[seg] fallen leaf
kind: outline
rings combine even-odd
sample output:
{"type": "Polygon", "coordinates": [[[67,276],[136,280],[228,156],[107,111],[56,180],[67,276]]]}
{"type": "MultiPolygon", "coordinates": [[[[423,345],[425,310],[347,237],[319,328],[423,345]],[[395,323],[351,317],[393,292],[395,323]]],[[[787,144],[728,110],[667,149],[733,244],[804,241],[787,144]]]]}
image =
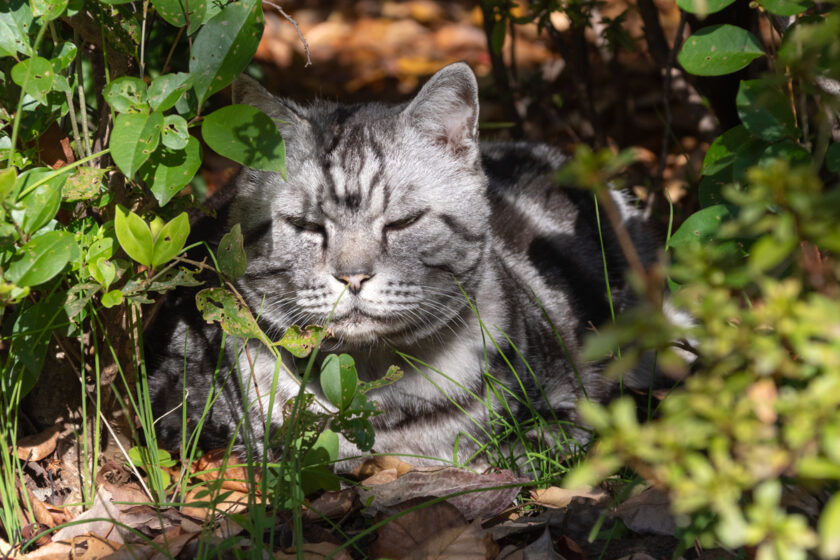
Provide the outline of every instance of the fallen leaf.
{"type": "Polygon", "coordinates": [[[243,459],[235,455],[226,456],[226,450],[218,449],[207,453],[193,463],[192,468],[195,477],[207,481],[215,481],[223,478],[221,488],[244,493],[248,492],[260,478],[256,471],[249,472],[243,459]]]}
{"type": "Polygon", "coordinates": [[[51,455],[55,450],[58,438],[62,429],[61,425],[57,424],[39,433],[24,437],[18,440],[17,453],[19,460],[39,461],[51,455]]]}
{"type": "MultiPolygon", "coordinates": [[[[332,556],[333,551],[337,548],[337,544],[326,542],[319,543],[307,543],[303,545],[304,558],[307,560],[316,560],[328,557],[337,560],[351,560],[351,557],[346,549],[340,551],[332,556]]],[[[277,560],[295,560],[298,558],[293,549],[291,552],[276,552],[274,558],[277,560]]]]}
{"type": "Polygon", "coordinates": [[[29,553],[24,556],[11,555],[10,558],[22,558],[28,560],[70,560],[73,552],[73,548],[69,542],[53,542],[29,553]]]}
{"type": "Polygon", "coordinates": [[[461,512],[454,506],[445,502],[440,502],[399,517],[379,529],[377,541],[374,545],[373,556],[380,557],[410,559],[457,559],[476,560],[494,557],[498,551],[498,547],[490,535],[480,525],[478,521],[468,524],[461,512]]]}
{"type": "Polygon", "coordinates": [[[225,490],[212,492],[206,487],[194,489],[188,492],[184,500],[185,506],[180,509],[182,513],[197,519],[205,519],[209,516],[215,516],[222,513],[230,515],[243,512],[247,509],[249,502],[249,497],[248,493],[225,490]]]}
{"type": "Polygon", "coordinates": [[[322,493],[303,510],[304,520],[313,521],[319,521],[324,518],[331,519],[335,519],[340,518],[361,506],[358,500],[355,488],[347,488],[340,491],[322,493]]]}
{"type": "Polygon", "coordinates": [[[575,498],[583,498],[592,500],[599,502],[608,497],[607,493],[600,489],[575,489],[571,490],[558,487],[551,487],[543,489],[535,489],[530,492],[532,501],[536,504],[552,508],[561,508],[565,507],[575,498]]]}
{"type": "Polygon", "coordinates": [[[447,501],[458,508],[467,519],[488,518],[496,515],[510,505],[520,489],[518,485],[526,483],[527,479],[518,477],[510,471],[503,471],[495,473],[477,474],[467,470],[450,467],[423,470],[413,470],[393,482],[367,488],[357,487],[361,502],[367,506],[363,513],[373,515],[380,512],[393,513],[397,505],[412,499],[423,497],[441,497],[469,490],[476,491],[449,498],[447,501]],[[497,489],[493,487],[503,485],[516,485],[512,487],[497,489]]]}
{"type": "Polygon", "coordinates": [[[86,535],[77,537],[71,539],[71,557],[74,560],[96,560],[104,558],[109,558],[122,547],[122,545],[94,535],[86,535]]]}
{"type": "Polygon", "coordinates": [[[377,455],[367,459],[350,472],[349,474],[360,480],[362,480],[372,476],[378,472],[389,469],[396,469],[398,476],[402,476],[408,472],[414,469],[414,466],[407,463],[394,456],[386,455],[377,455]]]}
{"type": "Polygon", "coordinates": [[[95,494],[92,507],[74,520],[75,524],[61,529],[52,536],[53,542],[69,541],[75,537],[83,535],[95,535],[119,544],[124,543],[130,532],[126,529],[106,520],[120,521],[121,512],[118,507],[112,503],[112,494],[106,487],[100,486],[95,494]]]}
{"type": "Polygon", "coordinates": [[[537,539],[524,548],[508,551],[499,555],[498,560],[561,560],[564,558],[555,550],[548,527],[547,526],[537,539]]]}
{"type": "Polygon", "coordinates": [[[362,485],[371,486],[386,484],[395,481],[398,477],[398,473],[396,469],[385,469],[365,479],[361,483],[362,485]]]}
{"type": "Polygon", "coordinates": [[[676,522],[670,511],[670,501],[667,494],[653,487],[649,487],[637,495],[631,497],[614,508],[612,515],[619,518],[628,528],[637,533],[673,536],[676,529],[676,522]]]}

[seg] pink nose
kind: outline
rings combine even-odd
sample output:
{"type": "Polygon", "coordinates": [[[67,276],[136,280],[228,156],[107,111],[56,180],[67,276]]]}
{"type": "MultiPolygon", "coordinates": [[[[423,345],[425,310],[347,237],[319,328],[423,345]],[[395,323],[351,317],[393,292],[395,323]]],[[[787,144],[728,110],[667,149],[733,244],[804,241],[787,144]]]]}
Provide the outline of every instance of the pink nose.
{"type": "Polygon", "coordinates": [[[362,285],[362,283],[373,276],[361,273],[356,273],[354,274],[345,274],[337,275],[336,278],[345,283],[348,287],[351,293],[356,294],[360,292],[362,285]]]}

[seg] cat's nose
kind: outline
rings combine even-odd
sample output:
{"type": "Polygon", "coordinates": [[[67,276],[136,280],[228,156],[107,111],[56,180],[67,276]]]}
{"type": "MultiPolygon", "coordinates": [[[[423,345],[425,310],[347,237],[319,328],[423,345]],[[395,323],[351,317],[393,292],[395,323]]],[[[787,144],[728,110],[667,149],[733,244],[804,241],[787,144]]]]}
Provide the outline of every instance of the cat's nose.
{"type": "Polygon", "coordinates": [[[374,274],[355,273],[349,274],[343,273],[343,274],[334,275],[338,280],[346,284],[351,293],[358,294],[362,287],[362,283],[371,278],[374,274]]]}

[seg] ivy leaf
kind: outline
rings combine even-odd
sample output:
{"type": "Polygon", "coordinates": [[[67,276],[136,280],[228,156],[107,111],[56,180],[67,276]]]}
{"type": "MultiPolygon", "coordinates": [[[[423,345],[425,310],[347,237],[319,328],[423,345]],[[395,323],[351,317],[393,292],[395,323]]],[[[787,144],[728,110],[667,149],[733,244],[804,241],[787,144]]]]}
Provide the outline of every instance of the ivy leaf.
{"type": "Polygon", "coordinates": [[[202,135],[207,144],[216,152],[248,167],[261,170],[278,172],[285,178],[285,143],[276,125],[269,116],[254,107],[246,105],[231,105],[213,112],[205,118],[202,124],[202,135]]]}
{"type": "Polygon", "coordinates": [[[72,260],[78,259],[81,255],[81,250],[71,233],[62,231],[49,231],[35,237],[28,243],[18,250],[13,261],[9,265],[5,275],[6,279],[20,286],[37,286],[53,278],[72,260]]]}
{"type": "Polygon", "coordinates": [[[23,232],[29,234],[35,232],[45,225],[57,215],[61,201],[61,188],[67,177],[66,175],[59,175],[36,188],[18,201],[18,208],[13,213],[13,217],[19,222],[23,232]]]}
{"type": "Polygon", "coordinates": [[[739,116],[745,127],[755,136],[769,142],[773,142],[787,138],[798,138],[801,134],[796,125],[796,120],[787,98],[781,90],[761,80],[746,80],[741,82],[736,98],[736,104],[739,116]]]}
{"type": "Polygon", "coordinates": [[[715,13],[732,4],[736,0],[677,0],[677,5],[686,12],[699,15],[701,18],[707,15],[715,13]]]}
{"type": "Polygon", "coordinates": [[[148,94],[146,85],[144,81],[138,78],[130,77],[122,77],[111,81],[104,89],[103,94],[106,101],[113,109],[119,113],[134,112],[148,112],[147,98],[148,94]]]}
{"type": "Polygon", "coordinates": [[[190,230],[189,219],[186,212],[183,212],[164,225],[154,239],[152,259],[151,263],[154,268],[167,262],[176,256],[184,246],[188,237],[190,230]]]}
{"type": "Polygon", "coordinates": [[[753,34],[746,30],[730,24],[721,24],[703,28],[692,35],[686,40],[678,56],[678,60],[685,70],[693,74],[704,76],[713,76],[729,74],[746,66],[753,60],[764,54],[760,44],[753,34]]]}
{"type": "Polygon", "coordinates": [[[130,258],[145,266],[151,266],[154,252],[154,240],[148,224],[141,218],[120,205],[117,205],[115,213],[114,227],[119,244],[130,258]]]}
{"type": "Polygon", "coordinates": [[[247,262],[244,247],[244,241],[241,232],[241,226],[237,223],[232,227],[231,231],[224,235],[220,241],[216,253],[220,270],[223,274],[229,278],[234,279],[238,278],[244,274],[247,262]]]}
{"type": "Polygon", "coordinates": [[[204,318],[208,323],[219,322],[225,332],[230,335],[245,339],[254,338],[264,339],[263,334],[249,310],[240,304],[234,295],[223,288],[208,288],[196,293],[196,306],[202,313],[204,318]]]}
{"type": "Polygon", "coordinates": [[[187,73],[173,73],[163,75],[154,79],[148,89],[148,102],[153,110],[162,112],[167,110],[174,106],[185,91],[187,91],[192,84],[192,76],[187,73]]]}
{"type": "Polygon", "coordinates": [[[320,382],[322,390],[329,401],[340,410],[347,409],[356,395],[358,380],[354,359],[349,354],[330,354],[325,357],[322,363],[320,373],[320,382]]]}
{"type": "Polygon", "coordinates": [[[670,238],[668,243],[669,247],[676,247],[688,244],[696,240],[703,240],[711,238],[715,236],[719,230],[722,223],[733,216],[733,207],[721,204],[702,209],[692,214],[670,238]]]}
{"type": "Polygon", "coordinates": [[[54,48],[52,56],[50,60],[56,73],[60,72],[69,66],[74,60],[78,50],[75,44],[69,41],[65,41],[54,48]]]}
{"type": "Polygon", "coordinates": [[[61,16],[68,4],[68,0],[31,0],[32,15],[38,17],[38,16],[42,17],[44,23],[54,20],[61,16]]]}
{"type": "Polygon", "coordinates": [[[176,151],[160,146],[140,169],[138,173],[139,177],[148,185],[160,206],[164,206],[189,183],[195,175],[201,164],[202,159],[201,144],[197,139],[191,136],[187,141],[185,149],[176,151]]]}
{"type": "Polygon", "coordinates": [[[245,68],[255,54],[264,26],[261,4],[258,0],[242,0],[227,5],[198,31],[194,41],[188,69],[193,76],[193,86],[198,98],[199,104],[203,104],[210,95],[231,83],[245,68]]]}
{"type": "Polygon", "coordinates": [[[701,172],[704,175],[713,175],[718,173],[733,163],[737,153],[744,144],[750,139],[750,135],[746,128],[742,125],[738,125],[728,130],[715,139],[705,155],[701,172]]]}
{"type": "Polygon", "coordinates": [[[18,63],[13,66],[11,70],[11,76],[13,81],[22,88],[24,92],[30,95],[40,103],[46,106],[47,102],[46,95],[52,90],[55,79],[55,73],[52,65],[49,60],[39,56],[35,56],[18,63]]]}
{"type": "Polygon", "coordinates": [[[114,161],[127,178],[131,179],[139,168],[150,156],[155,150],[160,140],[160,135],[163,124],[163,115],[159,112],[154,112],[148,115],[140,113],[133,114],[123,113],[117,115],[110,143],[111,153],[114,161]]]}

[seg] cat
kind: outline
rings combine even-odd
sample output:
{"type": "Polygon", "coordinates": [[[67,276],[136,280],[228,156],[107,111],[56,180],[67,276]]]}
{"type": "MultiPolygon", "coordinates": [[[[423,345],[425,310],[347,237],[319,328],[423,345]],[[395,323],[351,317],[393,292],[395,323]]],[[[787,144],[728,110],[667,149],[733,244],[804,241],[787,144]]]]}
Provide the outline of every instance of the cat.
{"type": "MultiPolygon", "coordinates": [[[[490,425],[491,409],[521,420],[534,412],[569,422],[567,436],[585,440],[588,433],[579,424],[575,407],[581,398],[604,399],[615,385],[602,376],[603,363],[587,363],[580,358],[582,336],[611,317],[604,274],[605,259],[616,313],[634,300],[624,278],[626,263],[611,227],[602,219],[603,251],[592,193],[556,184],[554,174],[568,158],[553,147],[523,142],[479,143],[478,84],[470,67],[457,62],[438,71],[410,102],[398,106],[375,103],[346,105],[321,100],[306,106],[273,96],[252,79],[241,76],[233,86],[234,102],[256,106],[276,121],[286,143],[288,179],[276,173],[244,168],[236,180],[236,193],[226,213],[227,225],[241,224],[248,260],[246,273],[236,284],[266,333],[276,341],[290,325],[325,324],[332,311],[329,337],[320,352],[345,352],[354,357],[361,380],[379,379],[391,364],[403,364],[404,378],[369,393],[384,413],[373,418],[376,452],[417,455],[419,464],[434,462],[432,458],[461,462],[472,458],[490,425]],[[488,394],[487,374],[532,405],[507,397],[508,410],[488,394]]],[[[193,429],[205,406],[211,385],[229,377],[206,419],[199,440],[204,449],[227,446],[240,419],[248,420],[236,437],[259,446],[264,430],[258,407],[244,405],[260,395],[265,403],[270,393],[275,360],[254,340],[245,352],[229,339],[220,358],[221,330],[200,318],[189,289],[171,298],[146,347],[157,430],[164,444],[176,449],[182,438],[180,405],[186,378],[188,426],[193,429]]],[[[645,266],[655,261],[655,247],[641,217],[619,193],[612,195],[645,266]]],[[[283,405],[299,387],[281,372],[271,425],[281,424],[283,405]]],[[[360,451],[342,438],[340,457],[355,457],[360,451]]]]}

